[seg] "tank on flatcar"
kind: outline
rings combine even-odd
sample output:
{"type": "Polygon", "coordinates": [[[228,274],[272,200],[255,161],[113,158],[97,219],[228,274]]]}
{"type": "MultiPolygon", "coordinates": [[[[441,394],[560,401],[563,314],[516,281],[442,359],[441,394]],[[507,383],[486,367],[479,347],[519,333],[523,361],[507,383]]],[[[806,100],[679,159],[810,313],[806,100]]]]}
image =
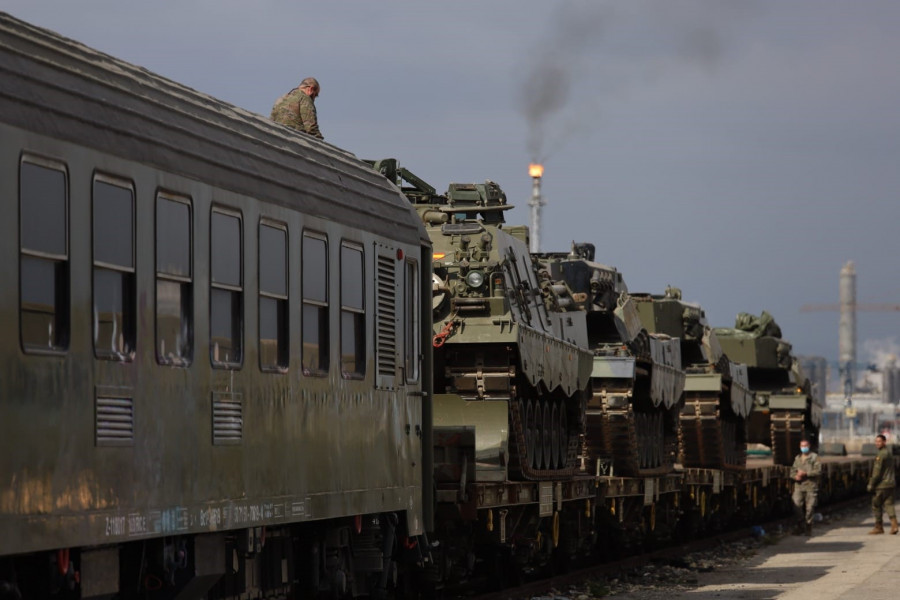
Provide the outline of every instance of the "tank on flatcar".
{"type": "Polygon", "coordinates": [[[594,261],[594,245],[574,244],[570,253],[550,253],[535,255],[549,279],[564,282],[568,287],[576,306],[585,313],[587,342],[593,354],[591,378],[592,395],[587,405],[584,453],[589,473],[631,476],[658,474],[673,470],[678,444],[678,418],[684,384],[679,340],[664,334],[649,334],[640,321],[634,299],[629,294],[621,273],[614,268],[594,261]]]}
{"type": "MultiPolygon", "coordinates": [[[[389,158],[372,164],[390,179],[414,184],[404,190],[423,220],[433,245],[433,286],[435,429],[437,436],[470,428],[475,429],[474,470],[469,476],[475,481],[550,480],[571,476],[578,467],[578,450],[584,425],[585,391],[589,381],[590,357],[586,350],[583,312],[565,312],[574,306],[565,287],[541,280],[527,248],[527,227],[506,225],[504,213],[512,207],[497,183],[470,184],[450,183],[446,194],[437,194],[435,189],[389,158]]],[[[443,483],[457,483],[468,476],[449,466],[443,483]]],[[[445,444],[465,436],[443,435],[445,444]]]]}
{"type": "Polygon", "coordinates": [[[807,437],[815,446],[821,421],[822,408],[792,351],[792,345],[782,337],[781,329],[769,313],[764,310],[759,317],[748,313],[741,313],[737,316],[734,328],[716,328],[715,331],[726,354],[732,359],[747,364],[750,388],[755,396],[752,413],[749,419],[748,443],[762,444],[770,447],[776,464],[791,465],[802,439],[807,437]]]}
{"type": "Polygon", "coordinates": [[[451,184],[443,195],[392,159],[373,162],[375,168],[401,187],[424,221],[433,245],[433,282],[434,438],[437,530],[436,571],[426,577],[442,581],[467,579],[483,565],[491,565],[487,577],[500,578],[510,570],[533,569],[561,556],[575,557],[591,550],[595,542],[595,482],[582,475],[580,456],[591,364],[585,341],[584,313],[577,310],[564,285],[540,278],[527,246],[528,228],[505,224],[504,213],[511,208],[497,183],[451,184]]]}
{"type": "Polygon", "coordinates": [[[682,362],[686,375],[683,404],[680,415],[681,442],[680,447],[681,463],[687,467],[710,468],[742,468],[746,463],[746,420],[751,410],[752,397],[749,391],[746,366],[730,360],[723,352],[716,334],[708,325],[703,309],[700,305],[683,301],[679,288],[668,287],[663,295],[640,294],[634,296],[641,321],[648,331],[666,334],[680,339],[682,362]]]}

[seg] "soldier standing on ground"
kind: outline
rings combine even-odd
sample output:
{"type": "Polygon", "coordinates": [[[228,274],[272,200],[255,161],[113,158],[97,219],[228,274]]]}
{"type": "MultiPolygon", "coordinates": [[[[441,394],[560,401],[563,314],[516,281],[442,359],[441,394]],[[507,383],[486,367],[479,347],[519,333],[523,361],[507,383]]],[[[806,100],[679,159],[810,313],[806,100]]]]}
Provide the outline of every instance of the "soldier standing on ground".
{"type": "Polygon", "coordinates": [[[277,122],[320,139],[324,139],[319,129],[316,110],[314,102],[320,92],[320,85],[315,78],[307,77],[295,88],[277,100],[273,107],[270,118],[277,122]]]}
{"type": "Polygon", "coordinates": [[[872,505],[876,525],[868,534],[884,534],[882,519],[883,514],[886,510],[891,523],[890,534],[897,534],[900,529],[895,512],[894,503],[895,478],[893,457],[891,450],[886,447],[886,437],[880,434],[875,437],[875,444],[878,451],[867,486],[867,491],[873,493],[872,505]]]}
{"type": "Polygon", "coordinates": [[[797,521],[797,532],[803,532],[807,535],[811,535],[814,511],[817,500],[818,481],[821,473],[821,467],[817,453],[811,452],[809,440],[801,440],[800,445],[800,454],[797,455],[791,468],[790,477],[795,481],[792,496],[797,521]]]}

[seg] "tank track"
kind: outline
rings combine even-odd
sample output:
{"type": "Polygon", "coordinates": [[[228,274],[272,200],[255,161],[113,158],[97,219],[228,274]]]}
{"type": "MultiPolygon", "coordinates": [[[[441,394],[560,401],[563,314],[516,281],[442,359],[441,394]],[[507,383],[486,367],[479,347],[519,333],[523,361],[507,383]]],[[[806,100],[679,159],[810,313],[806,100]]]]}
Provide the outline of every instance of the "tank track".
{"type": "Polygon", "coordinates": [[[674,470],[674,459],[678,444],[678,437],[672,423],[667,434],[666,420],[675,421],[674,409],[635,410],[631,401],[623,408],[610,408],[599,393],[594,393],[591,408],[586,414],[585,456],[589,471],[593,471],[598,460],[612,460],[615,476],[648,476],[665,474],[674,470]]]}
{"type": "Polygon", "coordinates": [[[794,457],[798,450],[800,442],[806,434],[806,412],[797,410],[773,410],[770,415],[771,448],[774,463],[782,465],[792,465],[794,457]]]}
{"type": "Polygon", "coordinates": [[[694,468],[729,469],[743,469],[746,465],[746,423],[728,407],[720,407],[720,394],[712,392],[693,392],[685,394],[685,403],[680,414],[680,435],[679,452],[683,466],[694,468]]]}
{"type": "Polygon", "coordinates": [[[576,472],[580,435],[569,427],[568,407],[565,402],[556,402],[552,400],[521,400],[510,400],[510,476],[537,481],[571,477],[576,472]],[[541,419],[537,417],[538,412],[545,413],[541,419]],[[541,423],[550,423],[550,427],[544,427],[541,423]],[[564,422],[559,417],[565,413],[564,422]]]}
{"type": "Polygon", "coordinates": [[[453,383],[454,391],[467,401],[507,401],[509,408],[509,477],[515,480],[548,480],[570,477],[576,472],[584,414],[584,405],[577,396],[563,399],[538,396],[537,390],[520,377],[511,354],[499,363],[487,364],[475,352],[467,357],[475,360],[475,364],[460,365],[458,359],[454,366],[447,369],[446,375],[453,383]]]}

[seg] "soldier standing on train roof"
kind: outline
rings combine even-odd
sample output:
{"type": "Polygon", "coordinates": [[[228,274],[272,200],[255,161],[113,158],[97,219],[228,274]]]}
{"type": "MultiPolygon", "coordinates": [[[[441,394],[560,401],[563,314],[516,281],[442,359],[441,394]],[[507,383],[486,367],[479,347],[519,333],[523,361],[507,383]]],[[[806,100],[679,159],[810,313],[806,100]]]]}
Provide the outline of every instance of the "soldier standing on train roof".
{"type": "Polygon", "coordinates": [[[897,534],[900,529],[895,512],[894,501],[895,482],[894,463],[891,450],[886,447],[886,437],[880,434],[875,437],[875,444],[878,450],[867,486],[867,491],[873,493],[872,505],[876,525],[868,534],[884,534],[882,519],[885,508],[891,523],[890,534],[897,534]]]}
{"type": "Polygon", "coordinates": [[[324,139],[319,129],[315,104],[315,100],[321,89],[317,79],[307,76],[300,85],[278,99],[273,106],[270,118],[277,122],[320,139],[324,139]]]}
{"type": "Polygon", "coordinates": [[[814,511],[817,500],[818,481],[821,471],[818,455],[811,451],[809,440],[801,440],[800,445],[800,453],[796,456],[789,475],[795,481],[792,495],[792,499],[795,509],[795,514],[798,520],[797,527],[797,532],[804,532],[807,536],[811,535],[814,511]]]}

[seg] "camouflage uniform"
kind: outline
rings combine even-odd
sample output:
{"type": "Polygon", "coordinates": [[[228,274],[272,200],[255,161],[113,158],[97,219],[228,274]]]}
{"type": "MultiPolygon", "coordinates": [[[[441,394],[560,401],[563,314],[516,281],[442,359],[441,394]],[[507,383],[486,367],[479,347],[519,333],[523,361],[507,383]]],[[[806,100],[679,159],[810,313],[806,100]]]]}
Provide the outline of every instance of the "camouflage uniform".
{"type": "Polygon", "coordinates": [[[798,520],[798,526],[803,527],[808,533],[811,529],[817,498],[818,482],[821,471],[818,454],[810,452],[806,454],[801,453],[797,455],[791,468],[790,475],[794,483],[792,498],[795,509],[795,514],[798,520]],[[796,476],[799,470],[805,471],[806,475],[802,481],[797,481],[796,476]]]}
{"type": "Polygon", "coordinates": [[[879,450],[875,459],[873,469],[867,485],[867,490],[873,494],[872,505],[876,526],[882,523],[882,517],[885,510],[892,523],[896,520],[894,504],[895,476],[892,452],[887,446],[879,450]]]}
{"type": "Polygon", "coordinates": [[[318,127],[316,110],[314,100],[298,87],[278,99],[273,107],[270,118],[277,122],[308,134],[320,139],[324,139],[318,127]]]}

